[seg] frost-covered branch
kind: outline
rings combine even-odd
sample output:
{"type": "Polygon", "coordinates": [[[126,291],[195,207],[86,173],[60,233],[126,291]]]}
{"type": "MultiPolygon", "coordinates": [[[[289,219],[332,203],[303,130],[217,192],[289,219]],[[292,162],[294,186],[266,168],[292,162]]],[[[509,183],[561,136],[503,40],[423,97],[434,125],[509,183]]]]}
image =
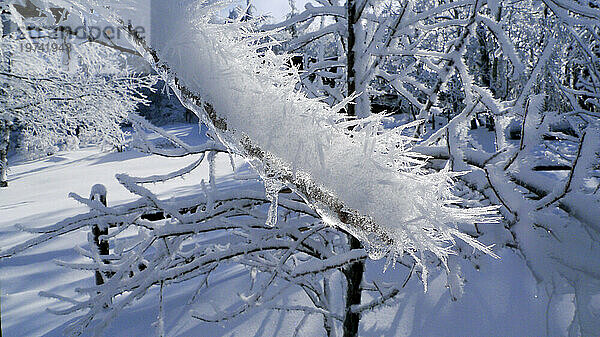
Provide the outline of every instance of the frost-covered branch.
{"type": "MultiPolygon", "coordinates": [[[[299,193],[330,223],[345,229],[362,239],[375,258],[389,252],[393,254],[407,252],[419,261],[418,251],[431,250],[444,256],[448,251],[438,246],[458,232],[453,227],[438,227],[439,224],[474,220],[491,210],[483,210],[478,214],[459,214],[457,208],[443,206],[449,200],[444,197],[432,200],[426,195],[440,195],[436,193],[425,193],[422,198],[406,198],[401,194],[408,184],[418,185],[420,191],[429,186],[436,191],[449,181],[445,173],[425,177],[424,172],[418,172],[418,164],[402,146],[392,155],[386,151],[392,143],[403,142],[403,138],[395,132],[386,132],[363,144],[355,139],[368,139],[371,130],[377,127],[377,122],[350,133],[346,124],[337,125],[335,111],[324,104],[295,93],[293,86],[296,80],[284,66],[288,59],[268,53],[256,54],[257,47],[239,38],[240,26],[213,24],[208,21],[213,9],[201,7],[188,13],[194,13],[194,19],[180,31],[185,40],[156,50],[147,45],[131,27],[123,27],[137,49],[151,62],[167,81],[184,104],[212,124],[220,138],[234,152],[240,153],[249,158],[268,184],[273,180],[287,185],[299,193]],[[182,55],[179,51],[189,42],[195,43],[195,51],[207,47],[208,53],[182,55]],[[184,74],[213,74],[210,83],[184,74]],[[220,45],[221,59],[207,57],[215,45],[220,45]],[[242,95],[235,88],[235,83],[242,83],[245,88],[252,87],[250,95],[247,88],[242,95]],[[270,102],[269,113],[265,113],[256,100],[270,102]],[[385,202],[370,202],[366,195],[380,196],[385,202]],[[344,185],[339,183],[339,175],[353,172],[346,176],[344,185]],[[263,65],[250,72],[248,65],[258,63],[263,65]],[[355,163],[364,163],[362,170],[353,170],[355,163]],[[404,209],[391,215],[389,209],[404,209]],[[223,67],[236,70],[221,73],[223,67]],[[222,53],[236,52],[230,57],[222,53]],[[271,129],[270,125],[279,125],[278,129],[271,129]],[[299,150],[294,153],[287,151],[291,148],[299,150]],[[407,160],[408,165],[400,164],[402,160],[407,160]],[[194,92],[203,93],[202,98],[194,92]],[[228,102],[237,102],[232,107],[228,102]]],[[[106,9],[87,3],[108,19],[118,22],[106,9]]]]}

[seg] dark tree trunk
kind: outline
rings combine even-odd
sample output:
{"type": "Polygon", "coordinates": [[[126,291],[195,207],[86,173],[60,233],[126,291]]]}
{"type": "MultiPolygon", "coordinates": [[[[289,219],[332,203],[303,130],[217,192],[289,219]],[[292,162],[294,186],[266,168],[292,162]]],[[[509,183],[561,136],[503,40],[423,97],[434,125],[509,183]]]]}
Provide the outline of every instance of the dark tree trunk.
{"type": "Polygon", "coordinates": [[[5,120],[0,120],[0,187],[7,187],[8,185],[7,171],[8,167],[8,153],[10,141],[10,123],[5,120]]]}
{"type": "MultiPolygon", "coordinates": [[[[347,83],[347,94],[349,95],[353,94],[356,90],[355,58],[355,36],[354,25],[357,21],[356,14],[356,7],[357,1],[353,0],[348,0],[346,5],[347,7],[347,25],[348,23],[347,32],[348,35],[347,40],[347,49],[346,54],[347,60],[346,69],[347,75],[346,79],[347,83]]],[[[350,116],[356,116],[355,104],[347,104],[346,107],[347,114],[350,116]]]]}
{"type": "MultiPolygon", "coordinates": [[[[99,251],[99,255],[103,256],[109,254],[109,244],[107,240],[99,240],[99,237],[103,235],[108,235],[108,228],[101,229],[96,225],[92,226],[92,231],[94,242],[99,251]]],[[[104,283],[103,277],[100,271],[95,271],[95,281],[96,285],[100,285],[104,283]]],[[[108,263],[107,259],[102,262],[108,263]]]]}
{"type": "MultiPolygon", "coordinates": [[[[343,323],[343,337],[353,337],[358,336],[358,332],[360,317],[360,313],[353,313],[350,308],[354,305],[359,305],[361,302],[361,286],[364,270],[364,261],[358,261],[346,266],[342,271],[346,279],[347,284],[346,295],[346,302],[345,309],[346,311],[343,323]]],[[[348,234],[350,249],[358,249],[362,248],[360,242],[352,236],[348,234]]]]}
{"type": "MultiPolygon", "coordinates": [[[[97,224],[93,224],[92,229],[93,243],[98,250],[99,256],[105,256],[109,255],[109,244],[108,240],[102,240],[99,238],[103,235],[108,235],[108,226],[101,228],[97,224]]],[[[106,189],[103,185],[97,184],[92,187],[92,191],[90,197],[91,200],[97,200],[105,206],[107,206],[107,196],[106,189]]],[[[96,285],[102,285],[104,282],[104,278],[101,271],[97,270],[95,273],[95,281],[96,285]]],[[[105,277],[113,276],[108,272],[104,273],[105,277]]],[[[104,259],[102,261],[108,265],[109,261],[104,259]]]]}
{"type": "Polygon", "coordinates": [[[492,78],[494,78],[490,71],[490,60],[489,56],[487,39],[486,35],[486,31],[482,29],[477,29],[477,35],[479,46],[481,59],[479,63],[481,82],[483,86],[488,88],[491,87],[491,82],[492,78]]]}

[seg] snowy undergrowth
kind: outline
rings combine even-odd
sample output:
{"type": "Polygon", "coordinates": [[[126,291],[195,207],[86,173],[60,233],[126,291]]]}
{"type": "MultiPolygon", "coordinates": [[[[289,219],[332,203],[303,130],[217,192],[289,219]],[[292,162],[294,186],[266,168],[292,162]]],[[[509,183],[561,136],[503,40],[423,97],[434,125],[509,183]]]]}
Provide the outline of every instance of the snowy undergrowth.
{"type": "MultiPolygon", "coordinates": [[[[297,70],[289,67],[289,55],[276,55],[267,48],[271,40],[268,33],[251,32],[248,24],[239,22],[224,24],[213,21],[219,7],[178,2],[164,5],[160,22],[152,22],[160,27],[161,36],[153,35],[151,46],[171,72],[161,74],[172,87],[182,85],[208,102],[225,125],[215,129],[221,140],[235,152],[248,155],[242,145],[245,139],[276,158],[283,168],[293,171],[295,176],[306,176],[324,190],[332,193],[347,207],[372,218],[378,227],[370,233],[355,227],[344,227],[363,241],[375,259],[386,256],[392,260],[404,253],[410,254],[424,270],[422,259],[425,252],[432,252],[445,262],[456,237],[493,255],[489,249],[457,229],[457,224],[494,221],[494,207],[471,208],[467,209],[456,207],[461,201],[450,192],[456,174],[446,170],[434,174],[423,170],[426,158],[410,151],[411,139],[402,135],[402,128],[387,130],[383,128],[380,115],[358,120],[343,119],[338,112],[346,102],[332,108],[317,99],[310,99],[295,89],[298,78],[297,70]],[[391,238],[391,242],[382,242],[381,237],[391,238]]],[[[252,163],[262,176],[271,193],[277,193],[283,173],[255,159],[252,163]]],[[[110,9],[93,1],[71,2],[82,8],[92,8],[105,17],[117,22],[110,9]]],[[[194,111],[207,122],[209,113],[196,106],[194,111]]],[[[324,205],[312,204],[325,215],[331,213],[324,205]]],[[[329,223],[333,225],[344,225],[332,218],[329,223]]]]}
{"type": "MultiPolygon", "coordinates": [[[[20,243],[31,236],[17,229],[15,223],[30,228],[40,227],[88,211],[87,207],[67,197],[72,191],[86,196],[95,182],[105,184],[108,189],[108,202],[110,206],[132,201],[132,195],[114,178],[115,174],[123,171],[143,175],[169,172],[196,159],[187,157],[167,160],[159,156],[151,156],[135,151],[116,153],[98,153],[99,148],[89,148],[83,150],[62,152],[43,160],[15,163],[13,167],[11,187],[0,192],[0,246],[3,250],[20,243]]],[[[91,287],[94,283],[93,272],[67,269],[54,263],[55,259],[70,262],[86,262],[73,247],[86,244],[88,231],[87,225],[83,230],[43,243],[12,259],[0,261],[0,294],[2,302],[2,320],[3,336],[65,336],[64,331],[75,316],[56,316],[45,308],[62,309],[64,304],[56,304],[54,300],[37,295],[41,291],[59,293],[81,300],[82,296],[77,294],[74,289],[91,287]]],[[[281,318],[290,328],[279,329],[270,323],[271,314],[267,311],[257,313],[249,318],[226,324],[198,327],[199,320],[179,324],[175,319],[184,306],[188,294],[193,292],[197,286],[193,281],[181,284],[166,293],[167,328],[170,336],[184,336],[197,335],[199,330],[211,336],[232,335],[260,331],[267,335],[288,334],[289,329],[293,330],[294,322],[298,320],[290,315],[281,318]]],[[[148,330],[156,318],[155,299],[157,295],[155,287],[145,299],[136,303],[105,332],[108,336],[144,336],[153,335],[148,330]]],[[[152,191],[162,198],[191,196],[199,189],[201,179],[208,174],[208,165],[204,164],[183,179],[172,180],[167,184],[157,184],[150,187],[152,191]]],[[[226,268],[214,278],[214,285],[223,283],[222,290],[210,294],[211,299],[220,303],[229,303],[222,298],[227,289],[241,289],[250,282],[234,268],[226,268]]],[[[184,139],[202,142],[202,137],[198,137],[198,126],[177,125],[167,127],[168,132],[184,139]]],[[[230,175],[230,169],[216,172],[220,185],[233,186],[241,184],[230,175]]],[[[230,158],[224,155],[216,158],[219,167],[228,168],[230,158]]],[[[245,167],[238,157],[238,167],[245,167]]],[[[316,322],[313,326],[313,330],[320,328],[316,322]]]]}
{"type": "MultiPolygon", "coordinates": [[[[465,279],[464,292],[459,301],[453,301],[448,291],[445,272],[431,272],[428,293],[423,293],[417,277],[410,278],[397,300],[376,311],[366,313],[361,322],[360,336],[439,336],[458,335],[481,336],[540,336],[545,334],[545,313],[548,297],[536,287],[535,280],[518,254],[509,248],[498,251],[503,260],[495,261],[484,257],[478,259],[476,269],[472,263],[459,257],[451,257],[451,264],[459,262],[465,279]]],[[[0,247],[9,247],[21,241],[23,234],[14,228],[15,222],[30,227],[38,227],[87,211],[86,207],[66,197],[70,191],[88,196],[91,185],[101,182],[108,187],[109,206],[130,202],[133,196],[114,179],[114,174],[120,172],[141,175],[169,172],[192,162],[192,158],[176,158],[167,161],[158,156],[148,156],[135,151],[97,154],[97,148],[71,152],[62,152],[45,160],[14,164],[12,186],[0,195],[0,247]]],[[[93,272],[65,269],[53,263],[53,259],[76,261],[81,258],[72,247],[86,242],[86,230],[43,244],[12,259],[0,261],[0,274],[3,332],[5,336],[64,336],[64,331],[74,316],[57,316],[45,311],[46,307],[59,308],[52,300],[38,296],[39,290],[70,295],[75,287],[90,287],[94,283],[93,272]]],[[[196,279],[167,288],[165,295],[165,326],[168,336],[208,335],[213,336],[290,336],[301,317],[298,313],[260,309],[230,321],[210,324],[198,320],[176,321],[189,296],[198,287],[196,279]]],[[[105,336],[146,336],[154,334],[156,327],[151,327],[157,315],[158,286],[148,290],[148,295],[128,308],[105,332],[105,336]]],[[[215,278],[209,291],[201,293],[203,300],[196,309],[212,312],[210,304],[215,302],[227,307],[231,289],[246,289],[251,280],[233,269],[224,268],[215,278]]],[[[149,186],[160,197],[168,200],[170,196],[193,195],[208,171],[208,165],[204,164],[185,178],[149,186]]],[[[385,280],[401,286],[412,272],[402,267],[389,270],[384,274],[385,280]]],[[[312,316],[299,335],[304,336],[325,336],[318,316],[312,316]]],[[[220,183],[240,183],[227,176],[229,159],[226,155],[217,155],[218,167],[224,169],[216,174],[220,183]]],[[[187,140],[197,133],[196,127],[182,125],[167,127],[169,132],[187,140]]],[[[380,277],[385,261],[367,261],[367,275],[380,277]]],[[[552,313],[552,324],[562,324],[569,311],[552,313]]],[[[563,301],[570,311],[569,297],[556,295],[552,301],[563,301]]],[[[463,244],[459,255],[469,254],[471,250],[463,244]]],[[[479,238],[485,243],[497,241],[496,237],[479,238]]],[[[299,295],[291,294],[281,301],[294,300],[299,295]]]]}

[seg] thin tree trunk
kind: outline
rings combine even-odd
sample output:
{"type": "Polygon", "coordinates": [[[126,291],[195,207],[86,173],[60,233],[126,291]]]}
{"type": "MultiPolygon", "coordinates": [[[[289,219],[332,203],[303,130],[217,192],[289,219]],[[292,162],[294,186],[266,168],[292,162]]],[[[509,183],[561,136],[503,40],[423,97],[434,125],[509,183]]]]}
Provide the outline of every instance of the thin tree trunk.
{"type": "MultiPolygon", "coordinates": [[[[93,243],[98,250],[100,257],[109,255],[109,243],[107,239],[101,240],[100,237],[104,235],[108,235],[108,226],[101,228],[99,225],[95,224],[91,226],[92,228],[93,243]]],[[[106,189],[103,185],[97,184],[92,187],[92,191],[90,197],[91,200],[97,200],[105,206],[107,206],[107,196],[106,189]]],[[[95,270],[95,281],[96,285],[101,285],[104,283],[104,279],[103,274],[100,270],[95,270]]],[[[110,272],[105,272],[104,275],[107,278],[111,276],[110,272]]],[[[109,261],[104,259],[102,261],[108,265],[109,261]]]]}
{"type": "MultiPolygon", "coordinates": [[[[343,337],[353,337],[358,336],[358,331],[360,318],[360,314],[351,311],[351,307],[354,305],[360,305],[361,301],[361,286],[364,270],[364,261],[358,261],[347,266],[342,270],[347,282],[345,311],[346,311],[343,324],[343,337]]],[[[350,249],[360,249],[361,245],[359,241],[348,233],[350,249]]]]}
{"type": "MultiPolygon", "coordinates": [[[[355,58],[355,36],[354,25],[357,21],[356,14],[356,0],[348,0],[346,5],[347,7],[347,35],[348,33],[347,42],[347,66],[346,64],[347,75],[346,79],[347,83],[347,94],[349,95],[353,94],[356,90],[355,58]]],[[[350,116],[356,116],[355,104],[347,104],[346,107],[347,114],[350,116]]]]}
{"type": "Polygon", "coordinates": [[[8,152],[10,141],[10,123],[5,120],[0,120],[0,182],[0,187],[8,187],[7,169],[8,171],[8,152]]]}
{"type": "Polygon", "coordinates": [[[483,28],[478,27],[476,31],[476,35],[479,45],[479,51],[481,59],[478,63],[479,69],[480,79],[483,86],[488,88],[492,87],[492,82],[495,77],[491,72],[495,71],[494,65],[489,56],[487,33],[483,28]]]}
{"type": "MultiPolygon", "coordinates": [[[[92,230],[93,237],[94,243],[98,249],[100,256],[104,256],[109,254],[109,244],[107,240],[99,240],[100,236],[104,235],[108,235],[108,228],[100,229],[98,225],[93,225],[92,230]]],[[[101,271],[97,270],[95,273],[95,281],[96,285],[102,285],[104,282],[104,278],[101,271]]],[[[105,273],[108,278],[110,275],[109,273],[105,273]]],[[[108,263],[108,260],[103,260],[103,262],[108,263]]]]}

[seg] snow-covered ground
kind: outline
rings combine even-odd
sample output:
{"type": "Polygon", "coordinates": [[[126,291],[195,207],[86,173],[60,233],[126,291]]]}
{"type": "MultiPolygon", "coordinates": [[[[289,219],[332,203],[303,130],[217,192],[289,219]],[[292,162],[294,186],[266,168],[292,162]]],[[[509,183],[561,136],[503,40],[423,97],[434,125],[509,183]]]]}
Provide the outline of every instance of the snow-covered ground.
{"type": "MultiPolygon", "coordinates": [[[[361,321],[360,336],[546,336],[548,327],[553,331],[564,330],[572,317],[567,298],[554,300],[565,301],[565,311],[550,313],[551,320],[546,320],[548,298],[544,290],[538,286],[522,258],[512,250],[504,248],[496,252],[503,258],[497,260],[487,257],[479,258],[477,268],[472,262],[460,261],[466,282],[463,296],[453,302],[446,286],[446,274],[439,270],[430,277],[429,290],[425,293],[418,277],[413,275],[393,304],[366,314],[361,321]]],[[[167,159],[131,151],[121,153],[101,152],[96,148],[87,148],[77,151],[63,152],[38,161],[17,163],[11,167],[9,188],[0,190],[0,248],[10,247],[30,236],[16,230],[15,224],[31,227],[44,226],[86,211],[86,207],[66,197],[70,191],[87,197],[92,185],[102,182],[108,189],[108,204],[112,205],[132,200],[133,196],[115,180],[115,174],[124,172],[138,176],[165,173],[191,163],[196,158],[167,159]]],[[[73,288],[93,285],[93,273],[65,269],[53,264],[54,259],[72,261],[80,258],[72,248],[76,245],[86,245],[87,232],[81,231],[47,243],[7,260],[0,260],[0,285],[2,330],[3,336],[62,336],[64,328],[73,317],[57,316],[45,311],[47,307],[57,305],[55,301],[38,296],[39,291],[73,294],[73,288]]],[[[191,280],[166,289],[165,325],[168,336],[291,336],[302,315],[298,313],[263,310],[259,309],[222,324],[212,324],[190,319],[186,314],[181,322],[175,319],[185,309],[185,304],[197,281],[191,280]]],[[[158,313],[157,296],[147,296],[133,307],[126,308],[112,327],[103,333],[107,336],[147,336],[156,334],[154,323],[158,313]]],[[[225,265],[220,270],[209,293],[203,293],[200,307],[223,306],[234,300],[248,285],[247,273],[238,268],[225,265]]],[[[204,164],[185,178],[149,187],[162,198],[185,195],[198,189],[201,179],[207,177],[208,167],[204,164]]],[[[202,142],[197,126],[180,125],[167,128],[190,143],[202,142]]],[[[302,336],[324,336],[321,320],[314,317],[298,333],[302,336]]],[[[386,270],[384,277],[387,281],[402,284],[408,275],[406,267],[399,266],[386,270]]],[[[234,179],[227,167],[230,158],[217,157],[222,170],[217,173],[220,183],[234,179]]],[[[366,270],[372,276],[382,273],[384,263],[369,261],[366,270]]],[[[299,295],[290,291],[281,301],[298,301],[299,295]]]]}

